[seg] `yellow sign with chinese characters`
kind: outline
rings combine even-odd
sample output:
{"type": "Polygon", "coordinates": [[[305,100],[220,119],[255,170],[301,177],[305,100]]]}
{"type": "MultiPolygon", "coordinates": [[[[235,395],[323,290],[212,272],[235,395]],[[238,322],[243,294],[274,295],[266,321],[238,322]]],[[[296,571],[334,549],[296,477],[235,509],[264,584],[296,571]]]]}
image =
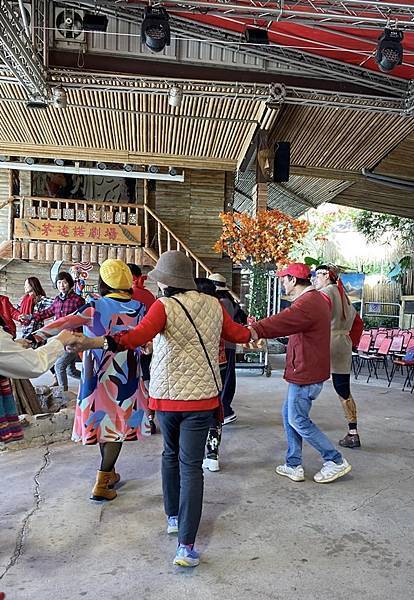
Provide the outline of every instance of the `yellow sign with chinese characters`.
{"type": "Polygon", "coordinates": [[[22,219],[14,219],[14,237],[26,240],[64,241],[71,242],[103,244],[141,246],[141,227],[133,225],[114,224],[102,223],[88,223],[54,220],[22,219]]]}

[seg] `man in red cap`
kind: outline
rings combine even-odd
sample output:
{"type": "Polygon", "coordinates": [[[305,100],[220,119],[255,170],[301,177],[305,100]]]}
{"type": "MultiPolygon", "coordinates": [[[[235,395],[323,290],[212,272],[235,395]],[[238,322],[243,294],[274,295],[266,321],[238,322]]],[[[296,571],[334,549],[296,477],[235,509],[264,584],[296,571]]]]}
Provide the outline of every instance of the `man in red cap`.
{"type": "Polygon", "coordinates": [[[280,313],[257,322],[251,325],[252,339],[270,338],[289,336],[284,377],[289,384],[287,397],[282,412],[288,446],[285,464],[276,467],[276,473],[288,477],[295,482],[305,480],[302,462],[302,443],[304,439],[321,454],[324,462],[322,469],[313,477],[317,483],[329,483],[345,475],[351,470],[351,466],[327,437],[311,420],[309,415],[313,402],[321,392],[324,381],[330,378],[330,331],[331,313],[329,305],[319,292],[314,289],[310,281],[310,270],[304,263],[292,263],[277,274],[286,293],[292,301],[291,306],[280,313]]]}

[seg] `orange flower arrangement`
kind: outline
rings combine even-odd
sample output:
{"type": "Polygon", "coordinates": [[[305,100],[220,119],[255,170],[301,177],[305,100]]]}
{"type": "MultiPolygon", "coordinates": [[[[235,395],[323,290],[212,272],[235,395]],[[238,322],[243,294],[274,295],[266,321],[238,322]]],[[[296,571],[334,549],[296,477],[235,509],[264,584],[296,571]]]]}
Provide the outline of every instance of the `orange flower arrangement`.
{"type": "Polygon", "coordinates": [[[293,218],[277,210],[258,211],[256,218],[244,213],[221,213],[220,215],[223,225],[222,235],[213,248],[218,253],[224,252],[231,258],[233,262],[246,263],[251,267],[268,263],[282,264],[287,262],[290,253],[295,243],[299,241],[308,230],[307,222],[293,218]]]}

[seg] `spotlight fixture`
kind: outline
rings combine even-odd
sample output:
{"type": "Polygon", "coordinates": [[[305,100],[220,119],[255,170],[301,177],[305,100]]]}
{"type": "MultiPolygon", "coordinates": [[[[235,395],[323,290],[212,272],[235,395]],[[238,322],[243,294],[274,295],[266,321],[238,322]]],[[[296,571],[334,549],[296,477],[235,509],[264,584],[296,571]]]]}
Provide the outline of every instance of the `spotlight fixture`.
{"type": "Polygon", "coordinates": [[[172,176],[176,176],[178,173],[177,169],[174,167],[169,167],[168,173],[172,176]]]}
{"type": "Polygon", "coordinates": [[[57,166],[63,167],[65,163],[64,159],[61,159],[57,158],[59,159],[54,159],[54,164],[57,166]]]}
{"type": "Polygon", "coordinates": [[[96,166],[99,170],[103,170],[102,171],[107,169],[107,164],[103,162],[98,162],[96,165],[96,166]]]}
{"type": "Polygon", "coordinates": [[[134,168],[132,164],[125,163],[123,166],[124,171],[128,172],[132,172],[134,168]]]}
{"type": "Polygon", "coordinates": [[[285,101],[287,93],[286,87],[280,83],[273,83],[269,85],[269,97],[265,105],[269,108],[279,108],[279,105],[285,101]]]}
{"type": "Polygon", "coordinates": [[[58,108],[66,108],[67,104],[67,95],[66,91],[63,87],[59,86],[58,87],[54,87],[52,90],[52,103],[53,107],[58,108]]]}
{"type": "Polygon", "coordinates": [[[388,72],[398,65],[402,64],[403,56],[403,50],[402,41],[404,36],[403,32],[397,29],[391,29],[386,27],[378,39],[378,43],[375,58],[380,70],[384,72],[388,72]]]}
{"type": "Polygon", "coordinates": [[[26,107],[30,109],[47,109],[48,105],[48,103],[46,99],[41,97],[31,97],[27,100],[26,105],[26,107]]]}
{"type": "Polygon", "coordinates": [[[162,6],[147,6],[144,13],[144,17],[141,28],[141,40],[147,47],[155,52],[161,52],[165,47],[170,45],[170,32],[169,17],[167,12],[162,6]]]}
{"type": "Polygon", "coordinates": [[[169,90],[168,97],[168,104],[173,107],[180,107],[182,102],[183,96],[183,91],[181,87],[177,85],[173,85],[169,90]]]}
{"type": "Polygon", "coordinates": [[[254,28],[246,28],[244,32],[244,38],[245,42],[249,44],[264,45],[269,45],[269,39],[267,30],[260,29],[254,28]]]}
{"type": "Polygon", "coordinates": [[[104,15],[95,14],[91,13],[85,13],[83,20],[83,28],[85,31],[106,32],[108,24],[108,17],[104,15]]]}
{"type": "Polygon", "coordinates": [[[25,156],[24,161],[27,165],[33,165],[35,163],[35,159],[32,157],[26,157],[25,156]]]}
{"type": "Polygon", "coordinates": [[[148,172],[154,174],[159,172],[159,167],[155,165],[149,165],[147,169],[148,172]]]}

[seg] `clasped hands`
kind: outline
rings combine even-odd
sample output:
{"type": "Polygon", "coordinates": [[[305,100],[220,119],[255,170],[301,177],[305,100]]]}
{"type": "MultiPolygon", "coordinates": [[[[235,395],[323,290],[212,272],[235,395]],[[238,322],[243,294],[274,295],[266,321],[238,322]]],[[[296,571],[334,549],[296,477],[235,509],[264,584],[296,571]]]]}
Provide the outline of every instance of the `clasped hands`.
{"type": "Polygon", "coordinates": [[[264,344],[264,340],[259,338],[259,337],[255,329],[251,327],[248,327],[249,330],[251,335],[251,339],[248,345],[250,349],[257,350],[263,350],[264,344]]]}

